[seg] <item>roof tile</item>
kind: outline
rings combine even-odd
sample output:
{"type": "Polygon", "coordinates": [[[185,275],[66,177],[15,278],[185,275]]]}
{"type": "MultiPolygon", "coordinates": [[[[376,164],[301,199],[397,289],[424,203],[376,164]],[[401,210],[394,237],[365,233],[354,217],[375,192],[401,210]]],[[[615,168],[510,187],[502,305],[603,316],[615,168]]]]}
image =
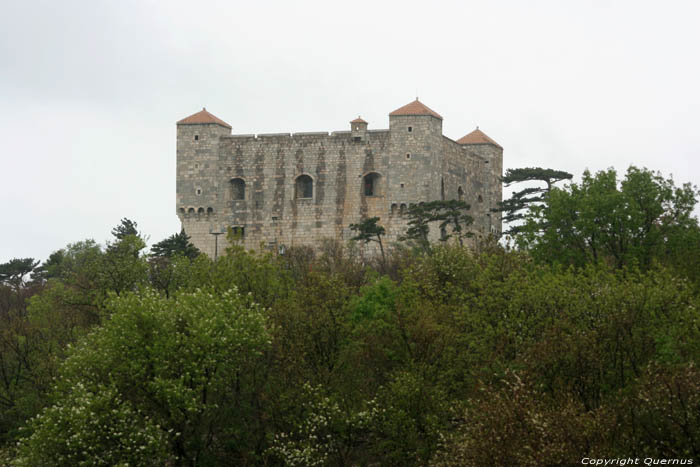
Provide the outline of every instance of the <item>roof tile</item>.
{"type": "Polygon", "coordinates": [[[389,116],[396,116],[419,115],[429,115],[442,120],[442,117],[436,112],[426,106],[422,103],[416,98],[416,100],[390,113],[389,116]]]}
{"type": "Polygon", "coordinates": [[[502,148],[500,145],[484,133],[477,127],[475,130],[456,141],[459,144],[491,144],[496,146],[502,148]]]}
{"type": "Polygon", "coordinates": [[[231,129],[232,127],[228,124],[222,120],[207,111],[205,107],[202,110],[181,120],[176,123],[179,124],[209,124],[211,123],[218,124],[227,128],[231,129]]]}

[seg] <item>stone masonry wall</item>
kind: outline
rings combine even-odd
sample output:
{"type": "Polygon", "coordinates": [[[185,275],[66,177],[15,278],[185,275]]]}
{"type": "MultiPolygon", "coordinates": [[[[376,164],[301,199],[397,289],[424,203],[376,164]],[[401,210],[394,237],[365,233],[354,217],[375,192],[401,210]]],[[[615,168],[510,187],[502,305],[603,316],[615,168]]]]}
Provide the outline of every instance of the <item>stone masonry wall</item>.
{"type": "MultiPolygon", "coordinates": [[[[464,190],[464,200],[471,204],[476,230],[487,229],[486,213],[500,192],[493,187],[496,154],[491,154],[489,148],[466,148],[443,136],[441,120],[431,116],[416,116],[391,116],[389,130],[350,131],[262,135],[230,135],[229,129],[217,124],[179,124],[177,139],[177,209],[184,228],[194,245],[207,254],[214,256],[216,241],[214,233],[223,232],[229,227],[244,228],[242,242],[246,248],[276,248],[304,245],[317,246],[323,238],[333,238],[346,243],[353,235],[348,225],[376,215],[387,231],[386,243],[395,242],[407,229],[407,219],[403,213],[410,204],[441,199],[457,199],[459,186],[464,190]],[[313,197],[300,199],[295,188],[297,177],[307,174],[313,181],[313,197]],[[374,196],[364,196],[364,178],[369,174],[379,174],[374,196]],[[245,183],[244,199],[237,199],[233,179],[242,179],[245,183]]],[[[218,236],[219,253],[225,247],[226,237],[218,236]]],[[[430,237],[436,241],[440,234],[434,228],[430,237]]]]}

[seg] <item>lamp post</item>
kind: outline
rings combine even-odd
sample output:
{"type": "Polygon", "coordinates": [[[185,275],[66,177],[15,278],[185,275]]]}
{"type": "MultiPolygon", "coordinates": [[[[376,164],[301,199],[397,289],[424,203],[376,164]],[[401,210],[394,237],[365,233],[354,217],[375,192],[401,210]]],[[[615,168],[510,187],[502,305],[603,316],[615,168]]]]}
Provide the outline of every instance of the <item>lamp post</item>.
{"type": "Polygon", "coordinates": [[[218,236],[224,234],[226,230],[222,229],[218,230],[220,231],[216,231],[212,228],[210,228],[210,232],[209,233],[215,237],[215,251],[214,260],[216,261],[218,257],[218,236]]]}

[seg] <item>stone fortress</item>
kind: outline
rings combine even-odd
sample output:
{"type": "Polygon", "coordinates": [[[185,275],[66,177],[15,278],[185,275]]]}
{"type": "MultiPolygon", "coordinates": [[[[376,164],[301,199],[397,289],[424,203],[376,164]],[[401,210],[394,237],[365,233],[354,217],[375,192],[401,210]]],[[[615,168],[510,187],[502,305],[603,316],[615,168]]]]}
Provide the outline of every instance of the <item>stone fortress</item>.
{"type": "MultiPolygon", "coordinates": [[[[177,212],[183,227],[195,246],[211,256],[224,248],[226,241],[217,235],[231,228],[239,234],[245,248],[268,248],[279,252],[290,246],[318,246],[325,237],[346,242],[355,235],[348,226],[368,217],[378,217],[386,230],[385,244],[395,242],[407,229],[407,209],[411,204],[437,200],[461,199],[471,205],[470,215],[475,219],[471,229],[476,235],[501,234],[501,213],[491,212],[502,199],[502,147],[478,129],[455,141],[442,134],[442,117],[417,99],[389,114],[389,129],[369,130],[367,122],[359,118],[350,122],[350,131],[245,135],[231,135],[232,127],[204,109],[177,122],[177,212]]],[[[435,226],[429,234],[436,241],[441,234],[435,226]]]]}

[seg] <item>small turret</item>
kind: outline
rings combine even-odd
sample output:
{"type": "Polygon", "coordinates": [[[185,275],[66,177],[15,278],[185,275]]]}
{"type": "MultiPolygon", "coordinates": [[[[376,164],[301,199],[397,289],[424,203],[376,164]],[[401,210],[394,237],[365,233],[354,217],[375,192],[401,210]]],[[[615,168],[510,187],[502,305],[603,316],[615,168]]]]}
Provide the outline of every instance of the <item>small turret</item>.
{"type": "Polygon", "coordinates": [[[353,141],[367,141],[367,135],[368,123],[359,116],[350,122],[351,126],[351,133],[353,141]]]}

